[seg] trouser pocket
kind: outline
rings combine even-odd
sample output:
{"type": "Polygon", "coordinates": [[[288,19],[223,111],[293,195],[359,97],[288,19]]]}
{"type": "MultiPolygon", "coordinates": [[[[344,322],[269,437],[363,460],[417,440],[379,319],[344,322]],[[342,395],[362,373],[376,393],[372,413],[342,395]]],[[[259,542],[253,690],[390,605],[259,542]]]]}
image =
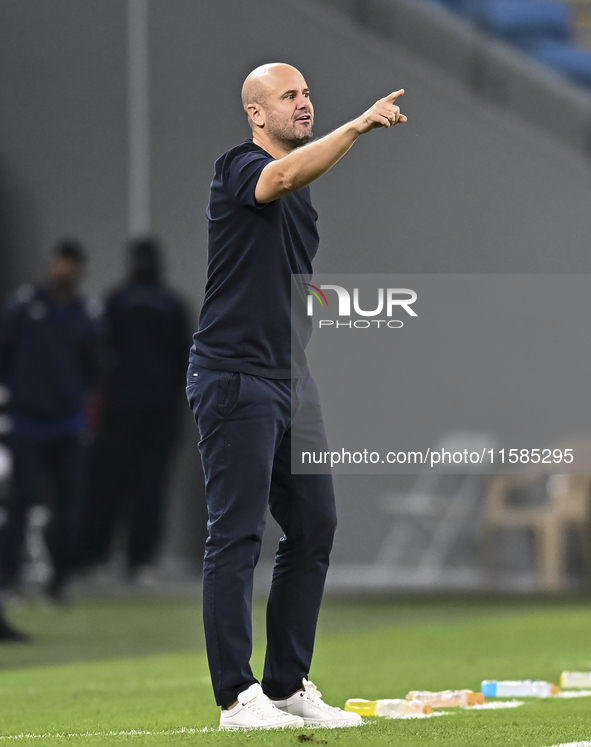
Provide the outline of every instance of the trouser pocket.
{"type": "Polygon", "coordinates": [[[218,410],[221,416],[224,417],[230,414],[237,404],[240,390],[240,373],[236,372],[221,372],[218,381],[218,410]]]}

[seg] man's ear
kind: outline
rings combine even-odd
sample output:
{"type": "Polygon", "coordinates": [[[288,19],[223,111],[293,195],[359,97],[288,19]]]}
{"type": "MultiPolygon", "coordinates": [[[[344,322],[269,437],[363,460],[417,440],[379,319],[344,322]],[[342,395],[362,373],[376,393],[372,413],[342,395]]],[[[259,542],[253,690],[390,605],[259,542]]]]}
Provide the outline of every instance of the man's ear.
{"type": "Polygon", "coordinates": [[[253,125],[260,128],[264,127],[265,121],[265,113],[263,108],[256,103],[250,103],[246,108],[247,113],[249,118],[253,125]]]}

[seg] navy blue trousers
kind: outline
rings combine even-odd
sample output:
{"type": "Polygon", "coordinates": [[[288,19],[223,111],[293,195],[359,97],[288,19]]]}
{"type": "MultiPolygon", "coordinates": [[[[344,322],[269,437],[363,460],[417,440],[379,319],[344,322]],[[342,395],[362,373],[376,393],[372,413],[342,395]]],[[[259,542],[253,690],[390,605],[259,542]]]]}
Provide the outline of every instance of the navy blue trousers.
{"type": "Polygon", "coordinates": [[[317,622],[336,524],[336,514],[332,476],[324,474],[291,475],[291,431],[297,429],[298,440],[314,449],[326,442],[316,386],[309,374],[295,380],[280,380],[207,369],[193,365],[189,366],[187,393],[200,433],[200,450],[205,476],[209,520],[204,562],[203,607],[207,652],[216,702],[223,707],[235,701],[238,694],[257,681],[251,669],[252,637],[251,611],[254,569],[259,557],[267,507],[284,532],[278,547],[267,609],[267,651],[261,684],[267,696],[281,698],[292,694],[301,687],[302,677],[308,677],[312,656],[317,622]]]}
{"type": "Polygon", "coordinates": [[[86,527],[86,545],[84,549],[84,561],[89,564],[108,562],[114,538],[119,527],[125,528],[125,554],[128,570],[132,572],[144,565],[154,562],[162,532],[168,474],[176,443],[177,414],[156,408],[106,413],[96,443],[86,527]]]}

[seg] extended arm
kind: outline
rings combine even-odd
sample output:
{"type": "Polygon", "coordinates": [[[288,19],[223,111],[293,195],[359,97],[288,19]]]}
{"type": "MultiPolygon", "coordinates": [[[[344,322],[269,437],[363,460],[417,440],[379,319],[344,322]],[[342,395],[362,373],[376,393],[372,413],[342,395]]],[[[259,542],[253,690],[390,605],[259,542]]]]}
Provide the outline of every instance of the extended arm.
{"type": "Polygon", "coordinates": [[[261,172],[255,191],[255,197],[258,203],[268,203],[288,193],[303,188],[325,173],[342,158],[361,135],[377,127],[388,127],[407,120],[395,103],[398,98],[405,93],[402,89],[380,100],[361,116],[342,126],[320,139],[296,149],[287,155],[268,164],[261,172]]]}

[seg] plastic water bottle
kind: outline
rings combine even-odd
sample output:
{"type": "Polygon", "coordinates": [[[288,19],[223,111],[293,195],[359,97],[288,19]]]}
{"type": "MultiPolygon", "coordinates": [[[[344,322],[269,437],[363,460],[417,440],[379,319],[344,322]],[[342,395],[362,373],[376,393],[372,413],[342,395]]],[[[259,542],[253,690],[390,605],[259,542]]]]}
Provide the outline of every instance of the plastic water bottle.
{"type": "Polygon", "coordinates": [[[429,714],[433,711],[431,705],[400,699],[383,699],[372,701],[361,699],[348,699],[345,705],[345,711],[355,712],[363,716],[397,717],[397,716],[413,714],[429,714]]]}
{"type": "Polygon", "coordinates": [[[408,693],[407,698],[410,702],[415,701],[430,705],[433,707],[463,707],[483,704],[485,700],[483,693],[475,693],[470,690],[447,690],[438,692],[426,691],[412,691],[408,693]]]}
{"type": "Polygon", "coordinates": [[[482,682],[481,689],[484,696],[489,697],[534,697],[545,698],[560,693],[560,688],[549,682],[537,680],[503,681],[486,680],[482,682]]]}
{"type": "Polygon", "coordinates": [[[577,672],[565,671],[561,673],[560,684],[562,688],[591,688],[591,672],[577,672]]]}

